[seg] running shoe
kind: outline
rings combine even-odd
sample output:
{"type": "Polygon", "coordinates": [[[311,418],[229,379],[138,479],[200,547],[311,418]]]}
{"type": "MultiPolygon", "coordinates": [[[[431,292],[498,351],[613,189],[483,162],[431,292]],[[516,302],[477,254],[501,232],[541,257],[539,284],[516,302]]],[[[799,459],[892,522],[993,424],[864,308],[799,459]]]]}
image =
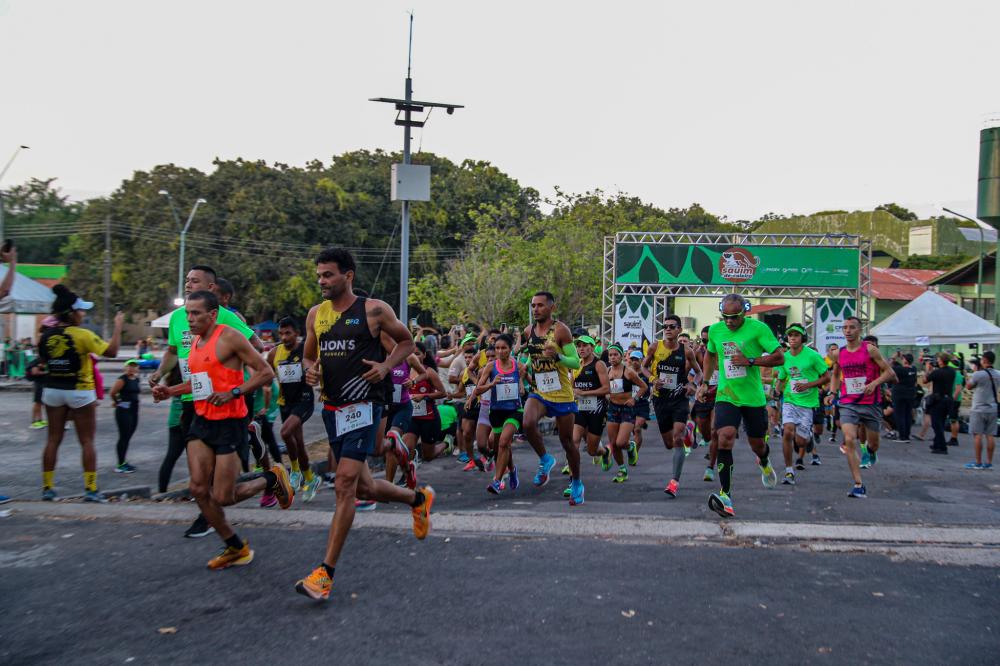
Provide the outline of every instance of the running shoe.
{"type": "Polygon", "coordinates": [[[493,472],[495,468],[495,461],[491,458],[486,461],[485,467],[485,471],[488,472],[493,472]]]}
{"type": "Polygon", "coordinates": [[[470,459],[467,453],[463,452],[461,452],[458,457],[458,462],[464,464],[470,462],[470,459]]]}
{"type": "Polygon", "coordinates": [[[471,460],[467,460],[467,464],[463,467],[463,471],[466,472],[471,471],[477,468],[477,461],[471,460]]]}
{"type": "Polygon", "coordinates": [[[803,458],[799,458],[795,460],[795,469],[800,471],[805,469],[805,466],[803,458]]]}
{"type": "Polygon", "coordinates": [[[695,427],[693,422],[689,420],[686,424],[684,434],[684,438],[683,442],[686,449],[690,449],[695,447],[694,437],[695,427]]]}
{"type": "Polygon", "coordinates": [[[711,467],[706,467],[705,472],[703,477],[703,481],[708,482],[714,481],[715,477],[715,470],[711,467]]]}
{"type": "Polygon", "coordinates": [[[261,496],[260,503],[260,508],[269,508],[274,506],[278,504],[277,498],[270,492],[266,492],[261,496]]]}
{"type": "Polygon", "coordinates": [[[699,441],[698,446],[701,447],[707,447],[711,444],[708,440],[699,438],[699,441]]]}
{"type": "Polygon", "coordinates": [[[679,489],[679,485],[677,481],[672,478],[668,483],[664,490],[665,494],[675,498],[679,489]]]}
{"type": "MultiPolygon", "coordinates": [[[[628,450],[628,464],[631,466],[636,466],[638,461],[638,449],[636,444],[634,440],[630,442],[628,450]]],[[[608,460],[607,465],[604,469],[606,470],[610,468],[610,460],[608,460]]],[[[610,456],[610,452],[608,452],[607,456],[610,456]]]]}
{"type": "Polygon", "coordinates": [[[549,480],[549,475],[556,462],[554,458],[549,454],[545,454],[540,459],[539,465],[535,476],[533,480],[533,485],[541,487],[547,484],[549,480]]]}
{"type": "Polygon", "coordinates": [[[263,472],[264,471],[262,466],[258,464],[259,465],[255,465],[253,469],[253,473],[258,474],[263,472]]]}
{"type": "Polygon", "coordinates": [[[720,492],[711,494],[708,502],[709,508],[724,518],[734,517],[735,514],[731,498],[725,493],[721,491],[720,492]]]}
{"type": "Polygon", "coordinates": [[[474,459],[473,461],[479,472],[485,472],[486,468],[487,460],[483,457],[474,459]]]}
{"type": "Polygon", "coordinates": [[[114,473],[130,474],[135,472],[137,468],[126,462],[116,466],[114,470],[116,472],[114,473]]]}
{"type": "Polygon", "coordinates": [[[509,487],[511,491],[516,490],[519,486],[519,477],[515,466],[511,466],[508,479],[509,481],[509,487]]]}
{"type": "Polygon", "coordinates": [[[220,554],[209,561],[207,565],[209,569],[215,570],[219,570],[235,566],[243,566],[252,562],[254,555],[254,551],[249,548],[248,541],[244,541],[242,547],[238,548],[230,546],[225,546],[220,554]]]}
{"type": "Polygon", "coordinates": [[[0,504],[4,504],[9,502],[12,501],[12,500],[13,499],[8,496],[4,495],[0,495],[0,504]]]}
{"type": "Polygon", "coordinates": [[[322,565],[316,568],[305,578],[298,581],[295,586],[295,590],[300,594],[307,596],[315,600],[324,601],[328,599],[332,586],[332,580],[328,574],[324,566],[322,565]]]}
{"type": "Polygon", "coordinates": [[[318,491],[322,482],[321,476],[314,474],[312,480],[308,482],[306,482],[303,488],[302,497],[304,502],[311,502],[314,498],[318,491]]]}
{"type": "Polygon", "coordinates": [[[502,489],[501,485],[501,481],[493,479],[490,483],[487,488],[487,492],[497,495],[501,494],[502,489]]]}
{"type": "Polygon", "coordinates": [[[852,488],[848,495],[850,497],[863,499],[867,497],[866,489],[864,485],[856,486],[852,488]]]}
{"type": "Polygon", "coordinates": [[[416,467],[415,463],[411,459],[409,450],[403,441],[401,436],[394,430],[390,430],[387,434],[387,438],[391,439],[394,454],[402,470],[406,487],[412,490],[416,488],[417,484],[416,467]]]}
{"type": "Polygon", "coordinates": [[[446,447],[442,453],[442,457],[450,457],[455,450],[454,441],[454,437],[450,435],[446,435],[444,439],[446,447]]]}
{"type": "Polygon", "coordinates": [[[692,449],[686,445],[684,447],[683,446],[684,450],[685,457],[687,457],[691,454],[692,449]]]}
{"type": "Polygon", "coordinates": [[[761,467],[761,479],[765,488],[772,489],[776,487],[777,483],[777,476],[775,471],[769,463],[766,467],[761,467]]]}
{"type": "Polygon", "coordinates": [[[299,470],[294,470],[288,475],[288,480],[289,484],[294,491],[300,491],[303,478],[303,473],[299,470]]]}
{"type": "Polygon", "coordinates": [[[572,487],[572,480],[569,485],[565,488],[563,492],[563,497],[568,499],[571,495],[572,487]]]}
{"type": "Polygon", "coordinates": [[[784,472],[784,477],[782,483],[784,485],[796,485],[794,470],[788,469],[784,472]]]}
{"type": "Polygon", "coordinates": [[[45,501],[55,501],[57,497],[55,490],[51,488],[43,489],[42,500],[45,501]]]}
{"type": "Polygon", "coordinates": [[[30,429],[43,429],[47,427],[47,421],[43,420],[31,422],[30,429]]]}
{"type": "Polygon", "coordinates": [[[994,467],[992,463],[985,463],[981,466],[983,470],[990,470],[994,467]]]}
{"type": "Polygon", "coordinates": [[[97,490],[90,491],[86,491],[83,498],[83,502],[98,503],[106,503],[109,501],[97,490]]]}
{"type": "Polygon", "coordinates": [[[984,470],[982,463],[971,462],[964,465],[965,469],[976,470],[984,470]]]}
{"type": "Polygon", "coordinates": [[[186,538],[201,538],[215,531],[215,528],[210,525],[205,517],[200,513],[190,527],[185,531],[184,536],[186,538]]]}
{"type": "Polygon", "coordinates": [[[430,513],[435,497],[435,490],[428,485],[414,491],[420,493],[424,496],[424,502],[418,507],[413,507],[411,510],[413,518],[413,531],[416,538],[421,540],[425,539],[431,528],[430,513]]]}
{"type": "Polygon", "coordinates": [[[251,419],[248,424],[249,440],[252,455],[256,461],[262,460],[266,450],[262,440],[262,432],[261,425],[255,419],[251,419]]]}
{"type": "Polygon", "coordinates": [[[822,465],[821,461],[820,456],[816,454],[813,454],[812,458],[811,465],[816,466],[822,465]]]}
{"type": "Polygon", "coordinates": [[[834,443],[836,440],[836,434],[835,432],[830,435],[829,440],[830,443],[834,443]]]}
{"type": "Polygon", "coordinates": [[[581,505],[585,502],[584,495],[584,485],[581,479],[573,479],[570,485],[571,492],[569,502],[570,506],[576,506],[581,505]]]}
{"type": "Polygon", "coordinates": [[[270,471],[276,475],[276,483],[275,487],[271,489],[279,503],[281,509],[286,509],[290,507],[294,499],[295,491],[290,483],[288,475],[283,465],[275,464],[270,471]]]}
{"type": "Polygon", "coordinates": [[[561,472],[562,475],[570,475],[571,472],[568,463],[562,467],[561,472]]]}
{"type": "Polygon", "coordinates": [[[324,485],[328,488],[335,488],[335,473],[332,472],[328,472],[323,475],[324,485]]]}
{"type": "Polygon", "coordinates": [[[863,447],[860,465],[861,469],[866,469],[871,467],[872,463],[869,451],[867,447],[863,447]]]}
{"type": "Polygon", "coordinates": [[[877,450],[875,450],[869,449],[870,463],[871,467],[878,463],[877,462],[878,458],[877,457],[877,450]]]}
{"type": "Polygon", "coordinates": [[[377,502],[368,500],[363,500],[355,499],[355,510],[358,511],[366,512],[375,510],[377,506],[377,502]]]}
{"type": "Polygon", "coordinates": [[[501,479],[500,482],[500,488],[502,491],[507,489],[508,474],[504,474],[501,479]]]}
{"type": "Polygon", "coordinates": [[[618,470],[613,480],[614,483],[625,483],[628,479],[628,471],[627,467],[623,466],[618,468],[618,470]]]}
{"type": "MultiPolygon", "coordinates": [[[[603,453],[600,457],[602,471],[609,471],[611,467],[611,451],[610,446],[606,446],[603,453]]],[[[636,450],[635,455],[636,463],[630,463],[634,465],[637,463],[638,453],[636,450]]],[[[629,456],[629,460],[632,461],[632,452],[630,449],[629,456]]]]}

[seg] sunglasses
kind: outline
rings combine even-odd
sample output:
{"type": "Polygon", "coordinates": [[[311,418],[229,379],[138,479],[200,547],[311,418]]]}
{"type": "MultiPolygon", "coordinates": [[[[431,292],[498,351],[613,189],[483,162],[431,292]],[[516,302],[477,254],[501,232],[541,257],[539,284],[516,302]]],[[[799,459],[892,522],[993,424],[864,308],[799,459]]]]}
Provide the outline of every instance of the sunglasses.
{"type": "Polygon", "coordinates": [[[732,314],[724,314],[726,313],[721,314],[721,318],[725,320],[732,320],[740,318],[744,316],[744,313],[740,313],[732,314]]]}
{"type": "Polygon", "coordinates": [[[667,329],[676,329],[680,328],[679,326],[673,323],[669,323],[671,324],[664,324],[664,328],[667,329]]]}

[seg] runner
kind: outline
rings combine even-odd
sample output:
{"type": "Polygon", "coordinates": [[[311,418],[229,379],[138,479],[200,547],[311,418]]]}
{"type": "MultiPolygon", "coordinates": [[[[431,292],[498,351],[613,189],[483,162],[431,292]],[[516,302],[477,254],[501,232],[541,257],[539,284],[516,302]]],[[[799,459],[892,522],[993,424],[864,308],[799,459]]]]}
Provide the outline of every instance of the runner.
{"type": "Polygon", "coordinates": [[[998,405],[997,397],[1000,386],[1000,373],[993,368],[996,357],[994,351],[984,351],[979,363],[980,367],[970,377],[967,383],[967,388],[973,391],[973,399],[970,414],[970,432],[974,438],[975,461],[965,465],[966,469],[988,470],[993,468],[992,462],[995,449],[995,434],[997,429],[998,405]],[[986,460],[984,464],[982,456],[984,437],[986,441],[986,460]]]}
{"type": "Polygon", "coordinates": [[[437,369],[434,358],[422,342],[417,342],[415,354],[418,360],[426,368],[408,390],[412,405],[412,416],[409,427],[403,436],[404,443],[410,451],[416,450],[419,444],[420,457],[424,462],[443,455],[450,455],[449,446],[442,442],[441,419],[437,407],[437,401],[447,395],[437,369]]]}
{"type": "MultiPolygon", "coordinates": [[[[705,359],[704,376],[712,377],[715,370],[720,369],[715,408],[714,428],[718,436],[718,474],[722,492],[710,495],[708,506],[722,517],[734,517],[734,510],[730,495],[733,464],[733,449],[740,424],[744,425],[750,447],[757,456],[763,484],[767,488],[775,488],[777,477],[769,461],[769,448],[764,440],[768,427],[765,396],[759,368],[780,366],[784,361],[784,354],[776,338],[765,323],[745,317],[751,306],[741,295],[733,293],[726,296],[720,302],[722,321],[712,325],[709,330],[709,340],[705,359]]],[[[706,400],[709,385],[703,378],[697,394],[697,400],[706,400]]]]}
{"type": "MultiPolygon", "coordinates": [[[[718,450],[718,440],[713,428],[714,411],[718,381],[718,370],[716,369],[707,381],[708,387],[703,401],[695,399],[691,413],[701,437],[700,446],[708,446],[709,450],[704,457],[708,462],[702,479],[707,482],[714,481],[718,450]]],[[[696,358],[701,368],[705,368],[705,355],[707,351],[709,336],[709,326],[704,326],[700,333],[701,344],[696,352],[696,358]]]]}
{"type": "Polygon", "coordinates": [[[895,381],[895,375],[875,345],[861,341],[861,320],[851,315],[845,319],[842,328],[847,344],[838,351],[832,368],[831,393],[827,400],[832,401],[834,395],[839,396],[839,412],[844,442],[840,449],[845,453],[854,484],[849,496],[857,498],[867,498],[866,488],[863,484],[860,470],[865,462],[870,466],[877,462],[881,416],[878,400],[881,385],[889,381],[895,381]],[[866,443],[860,441],[864,454],[861,464],[857,457],[858,430],[861,423],[866,426],[866,443]]]}
{"type": "Polygon", "coordinates": [[[118,462],[114,472],[128,474],[136,472],[136,468],[127,462],[126,457],[131,438],[135,433],[138,423],[140,394],[138,362],[134,359],[130,359],[125,362],[124,373],[116,380],[109,393],[115,408],[115,419],[119,434],[116,446],[116,451],[118,462]]]}
{"type": "Polygon", "coordinates": [[[613,479],[613,483],[625,483],[628,479],[628,466],[624,455],[629,451],[629,444],[635,421],[635,400],[632,387],[638,387],[643,393],[650,387],[642,380],[642,375],[623,361],[624,355],[622,348],[618,343],[613,343],[608,348],[609,363],[608,372],[609,385],[607,422],[608,442],[612,449],[612,454],[618,466],[618,471],[613,479]]]}
{"type": "Polygon", "coordinates": [[[804,470],[804,457],[813,440],[814,411],[819,407],[819,387],[829,382],[830,372],[822,356],[812,348],[804,346],[809,337],[801,323],[793,323],[785,330],[789,348],[784,356],[784,364],[777,370],[776,392],[783,395],[782,416],[782,442],[785,467],[783,484],[792,485],[796,483],[795,469],[804,470]],[[797,453],[793,469],[793,446],[797,453]]]}
{"type": "MultiPolygon", "coordinates": [[[[632,467],[638,464],[638,455],[643,443],[643,432],[647,427],[650,416],[650,398],[651,392],[648,387],[645,392],[640,393],[635,389],[633,390],[636,400],[634,425],[628,451],[628,462],[632,467]]],[[[648,386],[651,382],[651,373],[642,366],[644,355],[640,350],[635,349],[629,352],[628,363],[632,369],[641,375],[643,380],[648,386]]]]}
{"type": "Polygon", "coordinates": [[[490,423],[493,435],[497,438],[497,453],[493,480],[487,488],[488,493],[498,494],[503,490],[502,481],[505,474],[509,472],[509,490],[516,490],[520,484],[511,448],[513,437],[520,430],[523,417],[522,399],[521,394],[522,380],[527,371],[524,364],[512,358],[513,338],[507,332],[497,336],[494,346],[496,357],[495,361],[480,373],[479,379],[472,395],[466,400],[466,407],[470,409],[474,397],[490,392],[490,423]]]}
{"type": "MultiPolygon", "coordinates": [[[[187,361],[193,337],[189,326],[185,307],[179,307],[170,314],[168,333],[168,345],[159,366],[149,377],[150,386],[155,387],[161,380],[170,376],[175,367],[179,367],[181,383],[189,382],[190,374],[187,361]]],[[[217,274],[211,266],[200,264],[191,267],[186,276],[184,287],[186,296],[197,291],[206,290],[215,293],[217,274]]],[[[249,340],[251,345],[259,352],[263,352],[263,346],[260,340],[241,318],[228,309],[219,307],[216,323],[236,330],[249,340]]],[[[186,443],[186,437],[195,414],[193,399],[190,392],[180,396],[182,408],[180,419],[180,443],[186,443]]],[[[201,538],[214,531],[204,516],[199,515],[183,535],[188,538],[201,538]]],[[[240,458],[244,456],[248,442],[246,436],[240,448],[240,458]]],[[[171,449],[168,449],[167,459],[171,457],[171,449]]],[[[161,467],[161,479],[164,474],[161,467]]]]}
{"type": "MultiPolygon", "coordinates": [[[[574,379],[574,392],[579,410],[575,417],[573,441],[575,447],[579,447],[581,441],[586,437],[587,451],[593,458],[594,464],[601,463],[603,472],[610,469],[610,446],[601,446],[601,440],[607,420],[607,403],[606,396],[610,387],[607,366],[595,356],[595,341],[591,336],[581,335],[575,341],[581,366],[574,379]]],[[[564,496],[569,495],[564,490],[564,496]]]]}
{"type": "Polygon", "coordinates": [[[649,347],[642,365],[651,370],[652,386],[652,403],[658,428],[664,445],[672,454],[672,475],[664,489],[665,493],[672,497],[676,497],[685,458],[685,434],[690,410],[689,398],[695,391],[695,385],[689,381],[689,372],[694,371],[694,381],[699,383],[702,369],[690,345],[683,345],[680,341],[681,321],[679,316],[671,314],[664,318],[663,337],[649,347]]]}
{"type": "Polygon", "coordinates": [[[375,451],[377,431],[384,403],[388,402],[387,387],[392,368],[403,362],[414,349],[412,337],[387,304],[379,300],[355,296],[352,288],[356,267],[353,256],[344,249],[326,249],[316,259],[318,281],[324,301],[310,309],[307,320],[304,360],[307,383],[322,386],[321,398],[324,404],[322,415],[336,463],[336,503],[323,560],[310,574],[296,584],[297,592],[318,600],[328,599],[331,590],[337,562],[354,519],[356,499],[406,503],[412,507],[414,535],[423,540],[430,530],[430,512],[435,494],[430,485],[414,490],[398,487],[387,481],[373,479],[365,459],[375,451]],[[386,356],[381,339],[383,330],[396,344],[391,353],[386,356]]]}
{"type": "MultiPolygon", "coordinates": [[[[448,357],[448,382],[454,390],[448,395],[453,399],[460,401],[463,405],[468,395],[469,386],[474,386],[478,378],[474,369],[471,375],[466,371],[476,352],[476,335],[468,334],[463,337],[456,347],[454,357],[448,357]]],[[[465,472],[476,467],[474,453],[470,453],[475,447],[475,422],[478,417],[479,403],[477,399],[473,408],[477,413],[476,419],[469,421],[464,413],[460,414],[460,427],[458,431],[458,447],[460,451],[458,461],[466,466],[465,472]]],[[[455,327],[456,335],[462,331],[462,327],[455,327]]]]}
{"type": "Polygon", "coordinates": [[[475,393],[480,371],[469,366],[476,352],[472,347],[463,349],[465,365],[455,383],[457,387],[450,397],[466,401],[460,421],[466,464],[462,471],[470,471],[474,469],[485,471],[486,460],[482,450],[478,456],[475,450],[476,446],[476,432],[481,410],[481,404],[480,397],[475,393]]]}
{"type": "Polygon", "coordinates": [[[56,499],[54,476],[58,451],[65,433],[67,422],[72,420],[82,451],[84,486],[84,500],[90,502],[106,502],[97,487],[97,453],[94,445],[97,399],[94,381],[94,365],[91,354],[112,358],[116,357],[120,344],[124,313],[115,314],[113,335],[110,341],[106,342],[81,325],[88,311],[93,308],[93,303],[83,300],[63,285],[57,283],[52,290],[55,295],[51,310],[58,320],[58,325],[45,331],[39,343],[39,354],[46,367],[47,373],[42,398],[46,410],[48,425],[46,445],[42,455],[43,473],[43,500],[52,501],[56,499]]]}
{"type": "Polygon", "coordinates": [[[272,490],[282,508],[287,509],[292,503],[294,494],[283,466],[276,464],[259,478],[236,484],[241,469],[237,449],[245,443],[247,407],[242,395],[273,381],[272,369],[242,334],[218,323],[219,301],[211,291],[195,291],[187,296],[184,306],[193,340],[187,356],[189,380],[169,388],[158,384],[154,389],[154,399],[159,400],[190,393],[193,397],[195,415],[186,434],[191,496],[196,500],[201,512],[225,544],[221,553],[207,563],[214,570],[249,564],[255,555],[248,542],[240,538],[227,522],[223,508],[247,499],[264,490],[272,490]],[[244,381],[244,365],[252,369],[249,378],[244,381]]]}
{"type": "Polygon", "coordinates": [[[571,371],[580,367],[580,361],[568,326],[552,317],[555,300],[550,292],[538,292],[532,297],[530,306],[534,323],[525,328],[523,335],[525,357],[531,364],[530,383],[532,388],[524,407],[524,429],[528,442],[539,457],[539,467],[532,483],[537,486],[544,486],[556,461],[546,450],[538,424],[540,418],[547,415],[555,420],[559,438],[565,452],[570,471],[572,489],[570,505],[584,504],[584,485],[580,476],[580,455],[572,441],[577,405],[574,398],[571,371]]]}
{"type": "Polygon", "coordinates": [[[271,349],[268,355],[268,363],[273,367],[278,381],[279,393],[277,400],[282,422],[280,436],[286,447],[291,469],[290,483],[297,492],[304,482],[303,499],[306,503],[312,501],[322,481],[312,470],[304,439],[303,426],[314,413],[314,391],[305,381],[303,364],[304,341],[300,340],[299,324],[292,317],[283,317],[278,324],[279,344],[271,349]]]}

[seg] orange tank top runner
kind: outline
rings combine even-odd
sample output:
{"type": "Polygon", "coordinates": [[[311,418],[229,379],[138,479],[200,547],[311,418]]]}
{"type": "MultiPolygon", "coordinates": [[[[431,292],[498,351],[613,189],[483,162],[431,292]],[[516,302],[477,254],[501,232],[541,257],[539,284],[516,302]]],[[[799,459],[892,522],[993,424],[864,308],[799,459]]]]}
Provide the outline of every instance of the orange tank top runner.
{"type": "Polygon", "coordinates": [[[244,378],[242,369],[227,368],[220,362],[216,353],[216,345],[219,337],[226,327],[222,325],[217,325],[212,335],[202,347],[200,336],[196,337],[192,345],[188,359],[189,369],[196,414],[208,420],[220,420],[232,418],[243,418],[248,414],[245,399],[236,398],[221,406],[213,405],[207,402],[207,398],[214,392],[228,392],[243,384],[244,378]]]}

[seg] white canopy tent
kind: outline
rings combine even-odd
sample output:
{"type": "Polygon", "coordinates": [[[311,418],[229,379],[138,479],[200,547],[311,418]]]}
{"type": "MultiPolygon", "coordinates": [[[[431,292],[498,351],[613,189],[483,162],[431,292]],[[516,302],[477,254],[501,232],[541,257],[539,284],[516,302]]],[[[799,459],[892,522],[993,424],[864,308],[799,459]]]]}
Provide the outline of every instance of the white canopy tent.
{"type": "Polygon", "coordinates": [[[149,323],[149,326],[153,328],[169,328],[169,323],[170,317],[173,311],[159,317],[149,323]]]}
{"type": "MultiPolygon", "coordinates": [[[[10,294],[6,297],[0,300],[0,313],[35,314],[48,314],[51,310],[51,306],[54,296],[51,289],[38,282],[18,273],[14,278],[14,282],[10,294]]],[[[0,282],[6,276],[8,268],[7,266],[0,266],[0,282]]]]}
{"type": "Polygon", "coordinates": [[[935,292],[927,291],[880,323],[871,330],[871,334],[878,337],[880,345],[917,345],[921,346],[977,343],[986,344],[1000,344],[1000,328],[957,305],[935,292]]]}

